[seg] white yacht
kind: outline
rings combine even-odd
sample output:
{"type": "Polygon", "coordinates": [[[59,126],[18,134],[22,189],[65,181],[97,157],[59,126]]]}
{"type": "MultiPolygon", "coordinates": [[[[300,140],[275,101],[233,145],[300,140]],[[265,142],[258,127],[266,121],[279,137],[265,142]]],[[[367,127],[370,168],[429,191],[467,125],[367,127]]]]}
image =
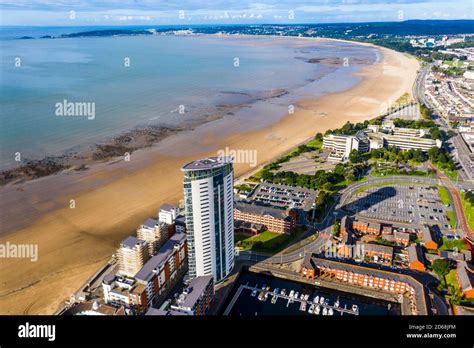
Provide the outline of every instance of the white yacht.
{"type": "Polygon", "coordinates": [[[319,315],[320,311],[320,307],[318,304],[315,309],[315,312],[314,313],[318,315],[319,315]]]}

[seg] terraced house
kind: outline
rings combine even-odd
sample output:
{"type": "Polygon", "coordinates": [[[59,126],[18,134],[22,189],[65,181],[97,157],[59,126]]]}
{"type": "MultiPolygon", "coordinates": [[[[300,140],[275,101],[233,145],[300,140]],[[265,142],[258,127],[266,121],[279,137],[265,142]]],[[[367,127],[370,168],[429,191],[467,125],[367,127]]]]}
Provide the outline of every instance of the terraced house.
{"type": "Polygon", "coordinates": [[[358,287],[362,287],[381,291],[389,293],[405,295],[410,302],[409,307],[412,315],[424,315],[428,314],[425,290],[422,284],[417,280],[411,276],[404,274],[396,273],[374,268],[331,260],[317,257],[307,253],[301,267],[300,274],[308,279],[318,278],[339,281],[358,287]]]}

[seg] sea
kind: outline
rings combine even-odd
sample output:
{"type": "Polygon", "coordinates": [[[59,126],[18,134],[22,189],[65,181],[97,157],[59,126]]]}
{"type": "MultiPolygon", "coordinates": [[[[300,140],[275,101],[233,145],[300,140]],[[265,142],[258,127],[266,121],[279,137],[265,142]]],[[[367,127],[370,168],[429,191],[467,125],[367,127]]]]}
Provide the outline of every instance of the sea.
{"type": "Polygon", "coordinates": [[[289,107],[298,101],[348,89],[361,80],[355,73],[364,65],[380,60],[380,52],[376,49],[343,42],[324,43],[306,40],[304,45],[296,45],[270,37],[244,38],[196,35],[189,36],[167,35],[117,36],[58,38],[40,38],[45,35],[55,36],[98,29],[94,27],[0,27],[0,170],[19,166],[18,153],[22,160],[55,156],[103,142],[134,128],[152,125],[175,127],[212,115],[222,105],[239,107],[223,117],[243,117],[244,122],[261,128],[288,114],[289,107]],[[94,118],[77,112],[71,115],[58,113],[58,105],[93,105],[94,118]],[[325,62],[314,62],[314,59],[336,59],[349,64],[329,64],[325,62]],[[286,94],[271,98],[266,98],[276,90],[285,90],[286,94]]]}

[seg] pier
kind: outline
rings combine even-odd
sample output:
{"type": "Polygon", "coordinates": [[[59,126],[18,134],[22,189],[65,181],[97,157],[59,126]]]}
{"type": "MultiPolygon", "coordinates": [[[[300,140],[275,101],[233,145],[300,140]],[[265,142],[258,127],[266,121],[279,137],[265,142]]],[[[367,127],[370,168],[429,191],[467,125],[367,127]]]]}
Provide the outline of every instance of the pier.
{"type": "MultiPolygon", "coordinates": [[[[352,310],[352,308],[347,308],[347,304],[343,307],[332,305],[325,302],[321,303],[319,302],[315,303],[312,298],[305,299],[287,294],[283,294],[280,292],[275,292],[275,290],[265,290],[256,286],[250,286],[241,284],[238,289],[225,311],[223,315],[228,315],[239,297],[244,289],[246,289],[257,293],[256,297],[261,295],[263,292],[263,300],[260,301],[265,301],[271,297],[271,304],[275,304],[279,298],[287,301],[286,307],[295,302],[299,303],[300,310],[307,312],[312,305],[319,306],[322,313],[325,308],[327,310],[332,309],[335,316],[336,314],[342,315],[346,314],[353,315],[359,315],[358,307],[356,310],[352,310]]],[[[318,315],[317,312],[313,314],[318,315]]]]}

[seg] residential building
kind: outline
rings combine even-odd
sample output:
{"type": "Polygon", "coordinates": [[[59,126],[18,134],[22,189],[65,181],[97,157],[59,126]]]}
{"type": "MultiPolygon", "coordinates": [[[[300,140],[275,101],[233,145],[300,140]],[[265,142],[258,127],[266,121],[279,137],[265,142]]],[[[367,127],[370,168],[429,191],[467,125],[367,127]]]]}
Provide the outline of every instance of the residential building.
{"type": "Polygon", "coordinates": [[[149,218],[137,229],[137,235],[138,239],[144,240],[147,242],[149,255],[154,255],[157,251],[169,237],[169,225],[164,222],[149,218]]]}
{"type": "Polygon", "coordinates": [[[378,262],[387,264],[391,264],[393,259],[393,247],[369,243],[363,243],[359,242],[360,249],[365,257],[369,258],[370,261],[374,262],[378,262]]]}
{"type": "Polygon", "coordinates": [[[411,276],[406,274],[392,272],[385,270],[344,262],[317,257],[308,253],[305,256],[300,273],[304,277],[308,279],[313,279],[317,277],[319,279],[332,281],[336,280],[350,285],[383,291],[390,293],[401,294],[407,295],[410,301],[411,314],[416,315],[424,315],[428,314],[427,298],[424,287],[418,280],[411,276]]]}
{"type": "Polygon", "coordinates": [[[132,236],[128,236],[125,240],[121,242],[120,246],[117,252],[118,263],[119,267],[119,273],[122,275],[132,277],[141,269],[149,257],[148,246],[145,240],[139,239],[132,236]]]}
{"type": "Polygon", "coordinates": [[[169,225],[173,225],[174,224],[176,219],[179,215],[180,211],[178,207],[173,206],[169,204],[163,204],[160,208],[158,215],[158,217],[159,221],[165,223],[169,225]]]}
{"type": "Polygon", "coordinates": [[[406,247],[407,246],[409,245],[410,241],[410,234],[405,232],[395,231],[393,232],[394,240],[397,244],[400,244],[406,247]]]}
{"type": "Polygon", "coordinates": [[[296,210],[290,209],[278,208],[262,204],[258,204],[242,201],[238,201],[234,203],[234,219],[237,221],[241,221],[250,223],[263,225],[265,229],[273,232],[290,234],[294,231],[298,214],[296,210]]]}
{"type": "Polygon", "coordinates": [[[414,244],[412,244],[407,248],[408,254],[409,268],[412,269],[420,271],[426,271],[425,263],[423,253],[421,249],[418,245],[414,244]]]}
{"type": "Polygon", "coordinates": [[[150,308],[146,314],[149,315],[190,315],[197,316],[204,315],[209,311],[214,299],[214,285],[212,276],[200,276],[191,280],[189,284],[182,292],[175,301],[165,308],[158,309],[150,308]]]}
{"type": "Polygon", "coordinates": [[[423,241],[424,246],[428,249],[432,250],[436,250],[438,249],[438,245],[434,239],[431,231],[428,226],[423,226],[420,231],[420,234],[423,241]]]}
{"type": "Polygon", "coordinates": [[[256,235],[265,231],[266,227],[262,224],[247,222],[246,222],[239,220],[235,220],[234,223],[234,229],[236,233],[247,234],[252,235],[256,235]]]}
{"type": "Polygon", "coordinates": [[[123,315],[127,315],[125,308],[123,306],[119,308],[100,303],[96,301],[87,301],[85,302],[75,303],[75,304],[60,314],[64,316],[101,316],[106,315],[110,316],[123,315]]]}
{"type": "Polygon", "coordinates": [[[109,274],[104,277],[102,285],[105,302],[112,305],[118,306],[122,305],[135,310],[140,313],[146,310],[157,296],[161,295],[170,288],[179,275],[183,274],[186,269],[187,261],[186,233],[176,233],[167,240],[154,256],[150,258],[136,274],[134,277],[126,277],[119,275],[109,274]]]}
{"type": "Polygon", "coordinates": [[[446,250],[442,250],[444,251],[439,251],[439,254],[440,258],[443,258],[458,261],[471,261],[472,258],[470,250],[454,251],[446,250]]]}
{"type": "Polygon", "coordinates": [[[370,222],[357,219],[352,220],[352,229],[360,233],[367,234],[379,235],[381,232],[381,224],[376,222],[370,222]]]}
{"type": "Polygon", "coordinates": [[[460,289],[464,298],[474,298],[474,270],[469,267],[465,261],[460,261],[457,265],[456,272],[456,276],[460,289]]]}
{"type": "Polygon", "coordinates": [[[233,166],[230,158],[212,157],[187,163],[182,169],[184,173],[184,193],[186,232],[188,237],[189,257],[189,275],[191,279],[201,276],[212,275],[216,283],[222,281],[231,271],[234,265],[234,235],[233,196],[233,166]]]}

